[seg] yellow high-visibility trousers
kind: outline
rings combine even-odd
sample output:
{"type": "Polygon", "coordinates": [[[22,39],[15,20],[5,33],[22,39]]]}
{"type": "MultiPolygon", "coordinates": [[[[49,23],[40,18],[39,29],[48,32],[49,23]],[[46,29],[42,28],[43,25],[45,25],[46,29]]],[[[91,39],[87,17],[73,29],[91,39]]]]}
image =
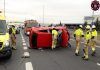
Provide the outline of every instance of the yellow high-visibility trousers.
{"type": "Polygon", "coordinates": [[[96,39],[94,38],[95,39],[91,39],[91,47],[93,52],[95,52],[96,48],[95,50],[96,46],[96,39]]]}
{"type": "Polygon", "coordinates": [[[81,38],[80,37],[76,37],[76,48],[75,53],[77,53],[78,55],[80,48],[80,40],[81,38]]]}
{"type": "Polygon", "coordinates": [[[14,35],[12,34],[10,35],[11,41],[11,46],[14,48],[16,48],[16,39],[14,35]]]}
{"type": "Polygon", "coordinates": [[[57,40],[57,36],[53,36],[52,39],[52,49],[56,48],[57,40]]]}
{"type": "Polygon", "coordinates": [[[90,45],[90,39],[89,41],[85,41],[84,51],[84,55],[85,59],[86,59],[90,58],[88,56],[88,48],[90,45]]]}

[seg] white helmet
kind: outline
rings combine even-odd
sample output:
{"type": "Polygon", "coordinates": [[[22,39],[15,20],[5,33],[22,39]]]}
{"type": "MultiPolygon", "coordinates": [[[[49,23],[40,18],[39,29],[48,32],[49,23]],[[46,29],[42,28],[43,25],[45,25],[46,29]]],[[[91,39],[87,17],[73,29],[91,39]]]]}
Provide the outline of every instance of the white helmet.
{"type": "Polygon", "coordinates": [[[87,24],[86,29],[90,29],[90,26],[88,25],[87,24]]]}
{"type": "Polygon", "coordinates": [[[96,26],[94,25],[92,25],[92,28],[96,28],[96,26]]]}
{"type": "Polygon", "coordinates": [[[78,26],[82,28],[84,26],[80,25],[78,26]]]}

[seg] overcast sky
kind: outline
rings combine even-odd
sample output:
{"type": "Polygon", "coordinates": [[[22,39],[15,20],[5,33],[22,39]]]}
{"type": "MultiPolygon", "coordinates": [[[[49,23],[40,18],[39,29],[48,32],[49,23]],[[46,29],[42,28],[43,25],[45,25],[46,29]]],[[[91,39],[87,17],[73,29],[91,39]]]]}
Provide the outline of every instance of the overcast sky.
{"type": "MultiPolygon", "coordinates": [[[[22,21],[26,19],[35,19],[39,21],[39,22],[43,22],[43,6],[44,8],[44,22],[47,23],[59,23],[61,21],[64,23],[83,23],[84,16],[88,16],[92,15],[92,14],[91,6],[90,5],[92,0],[6,0],[4,1],[6,1],[6,16],[7,20],[22,20],[22,21]]],[[[3,2],[4,0],[3,0],[0,0],[0,9],[3,10],[3,2]]],[[[94,13],[97,15],[97,14],[100,15],[100,10],[94,13]]]]}

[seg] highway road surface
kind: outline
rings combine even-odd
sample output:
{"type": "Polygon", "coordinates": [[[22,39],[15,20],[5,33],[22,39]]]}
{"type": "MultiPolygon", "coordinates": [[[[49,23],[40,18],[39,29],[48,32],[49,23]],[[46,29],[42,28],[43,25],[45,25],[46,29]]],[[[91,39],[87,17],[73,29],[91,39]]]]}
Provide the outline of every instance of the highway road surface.
{"type": "Polygon", "coordinates": [[[29,47],[29,40],[27,36],[25,36],[23,30],[21,30],[21,33],[17,35],[17,50],[13,50],[13,54],[11,58],[12,59],[6,60],[4,60],[0,61],[0,70],[100,70],[100,48],[98,44],[97,48],[96,55],[95,57],[91,56],[91,48],[88,49],[90,49],[89,52],[89,61],[82,60],[83,53],[82,49],[84,46],[83,41],[81,44],[80,56],[75,56],[74,52],[75,50],[75,41],[73,37],[72,36],[72,31],[70,30],[69,29],[71,36],[70,40],[71,48],[58,48],[53,50],[49,49],[30,49],[26,48],[29,47]],[[22,55],[25,54],[25,52],[28,57],[28,55],[31,57],[23,58],[26,57],[22,55]]]}

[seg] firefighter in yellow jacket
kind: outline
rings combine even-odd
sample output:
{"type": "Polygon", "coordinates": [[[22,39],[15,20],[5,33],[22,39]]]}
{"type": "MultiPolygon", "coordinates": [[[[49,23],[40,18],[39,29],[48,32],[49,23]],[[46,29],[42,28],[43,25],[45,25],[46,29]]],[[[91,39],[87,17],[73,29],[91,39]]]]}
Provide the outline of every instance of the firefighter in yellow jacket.
{"type": "Polygon", "coordinates": [[[11,38],[11,42],[12,48],[16,50],[16,30],[14,25],[12,25],[11,30],[10,36],[11,38]]]}
{"type": "Polygon", "coordinates": [[[76,48],[75,55],[78,56],[79,55],[80,45],[81,38],[84,37],[83,31],[82,28],[83,28],[82,25],[78,25],[80,26],[75,30],[74,35],[76,42],[76,48]]]}
{"type": "Polygon", "coordinates": [[[91,36],[90,26],[88,24],[86,27],[86,32],[84,36],[85,36],[85,43],[83,51],[84,51],[84,56],[82,57],[84,60],[88,60],[88,47],[90,46],[91,36]]]}
{"type": "Polygon", "coordinates": [[[52,30],[52,49],[56,48],[57,41],[58,33],[56,29],[54,27],[52,30]]]}
{"type": "Polygon", "coordinates": [[[92,37],[91,38],[91,42],[92,54],[90,55],[94,56],[96,52],[95,53],[96,48],[95,50],[96,45],[97,35],[96,26],[94,25],[92,25],[92,29],[91,33],[92,37]]]}

